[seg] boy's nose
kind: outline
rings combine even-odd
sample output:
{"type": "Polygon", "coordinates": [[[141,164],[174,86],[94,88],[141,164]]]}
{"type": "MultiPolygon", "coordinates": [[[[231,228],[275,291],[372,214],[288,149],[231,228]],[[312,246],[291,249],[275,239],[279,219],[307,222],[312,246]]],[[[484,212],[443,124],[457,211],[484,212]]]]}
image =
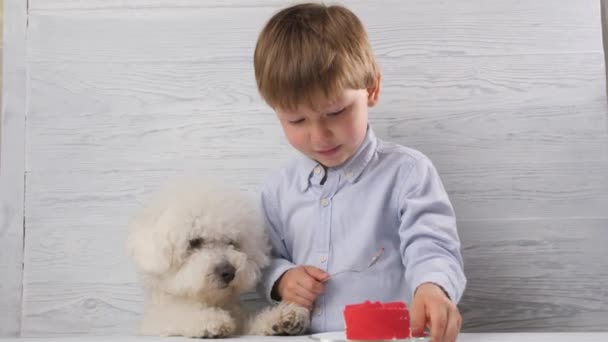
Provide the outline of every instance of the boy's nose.
{"type": "Polygon", "coordinates": [[[331,130],[330,131],[327,127],[320,125],[316,125],[318,126],[313,127],[310,136],[311,134],[311,142],[312,142],[314,146],[322,147],[327,145],[328,140],[330,139],[332,135],[331,130]]]}

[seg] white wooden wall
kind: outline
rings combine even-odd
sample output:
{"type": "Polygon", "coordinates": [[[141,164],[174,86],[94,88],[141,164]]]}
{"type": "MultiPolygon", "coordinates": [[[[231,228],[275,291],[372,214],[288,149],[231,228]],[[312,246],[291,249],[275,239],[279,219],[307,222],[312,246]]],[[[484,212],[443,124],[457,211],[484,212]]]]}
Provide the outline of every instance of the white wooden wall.
{"type": "Polygon", "coordinates": [[[26,76],[25,44],[26,22],[26,1],[12,1],[6,0],[4,4],[4,21],[3,32],[6,38],[3,39],[3,52],[9,52],[4,54],[2,59],[3,65],[2,104],[0,156],[0,336],[14,336],[20,332],[23,256],[25,151],[26,76]]]}
{"type": "MultiPolygon", "coordinates": [[[[124,252],[125,226],[131,214],[159,184],[184,171],[219,174],[254,195],[263,177],[293,154],[273,116],[257,95],[252,68],[252,52],[259,29],[272,13],[289,2],[278,0],[88,0],[5,0],[5,66],[1,172],[0,249],[0,333],[4,335],[120,334],[133,332],[141,310],[141,294],[134,271],[124,252]]],[[[344,0],[365,22],[385,76],[380,105],[372,110],[371,119],[378,136],[422,150],[435,161],[457,210],[469,283],[462,305],[465,331],[608,330],[608,125],[599,0],[553,1],[344,0]]]]}

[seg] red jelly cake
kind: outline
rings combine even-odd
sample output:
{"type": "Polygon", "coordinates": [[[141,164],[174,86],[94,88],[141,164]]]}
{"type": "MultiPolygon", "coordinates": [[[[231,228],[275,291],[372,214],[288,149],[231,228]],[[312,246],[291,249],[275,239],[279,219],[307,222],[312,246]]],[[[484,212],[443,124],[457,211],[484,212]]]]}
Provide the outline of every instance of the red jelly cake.
{"type": "Polygon", "coordinates": [[[344,310],[344,318],[346,330],[346,338],[350,340],[378,340],[405,339],[410,337],[410,323],[409,312],[405,303],[400,301],[384,303],[365,301],[364,303],[347,305],[344,310]]]}

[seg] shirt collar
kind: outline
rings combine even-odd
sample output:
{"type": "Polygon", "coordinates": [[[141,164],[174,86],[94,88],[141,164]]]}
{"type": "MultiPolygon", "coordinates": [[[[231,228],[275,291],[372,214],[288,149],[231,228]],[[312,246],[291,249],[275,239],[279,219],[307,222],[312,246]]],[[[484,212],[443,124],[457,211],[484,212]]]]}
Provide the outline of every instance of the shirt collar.
{"type": "MultiPolygon", "coordinates": [[[[353,183],[357,180],[376,152],[378,141],[370,125],[368,125],[366,135],[361,145],[352,157],[343,164],[339,166],[331,168],[325,172],[332,170],[339,172],[348,182],[353,183]]],[[[305,191],[309,188],[310,184],[311,178],[316,167],[322,167],[322,165],[316,161],[306,157],[303,157],[299,168],[300,172],[299,174],[300,190],[305,191]]]]}

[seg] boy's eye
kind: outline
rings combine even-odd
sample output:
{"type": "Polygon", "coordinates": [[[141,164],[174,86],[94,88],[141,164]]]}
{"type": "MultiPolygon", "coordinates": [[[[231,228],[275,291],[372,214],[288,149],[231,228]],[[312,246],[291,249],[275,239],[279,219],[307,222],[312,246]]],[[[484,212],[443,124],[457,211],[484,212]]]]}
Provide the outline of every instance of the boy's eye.
{"type": "Polygon", "coordinates": [[[344,112],[345,108],[342,108],[341,110],[327,114],[330,116],[335,116],[340,114],[344,112]]]}
{"type": "Polygon", "coordinates": [[[290,124],[298,124],[304,122],[304,119],[299,119],[295,120],[289,121],[290,124]]]}
{"type": "Polygon", "coordinates": [[[205,241],[201,238],[194,238],[189,241],[189,249],[197,249],[201,248],[204,242],[205,241]]]}

